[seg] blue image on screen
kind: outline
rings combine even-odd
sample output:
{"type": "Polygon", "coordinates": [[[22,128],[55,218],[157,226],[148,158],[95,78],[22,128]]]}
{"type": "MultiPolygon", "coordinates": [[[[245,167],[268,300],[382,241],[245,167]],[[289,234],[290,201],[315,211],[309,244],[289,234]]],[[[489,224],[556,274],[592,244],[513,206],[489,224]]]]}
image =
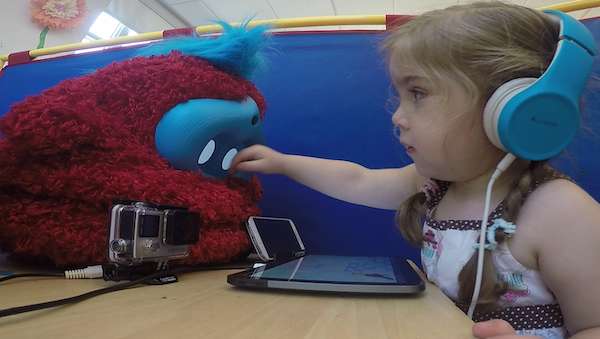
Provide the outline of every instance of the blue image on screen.
{"type": "Polygon", "coordinates": [[[294,281],[321,281],[347,283],[368,283],[393,284],[398,283],[391,260],[387,257],[336,256],[309,255],[268,269],[265,269],[252,278],[264,278],[294,281]]]}

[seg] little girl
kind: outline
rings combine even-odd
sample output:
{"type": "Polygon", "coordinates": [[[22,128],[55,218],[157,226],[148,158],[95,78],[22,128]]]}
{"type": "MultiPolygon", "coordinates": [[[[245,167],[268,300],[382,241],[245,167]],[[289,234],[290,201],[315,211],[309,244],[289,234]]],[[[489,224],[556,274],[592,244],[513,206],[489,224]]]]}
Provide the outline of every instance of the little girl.
{"type": "MultiPolygon", "coordinates": [[[[337,199],[377,208],[398,210],[397,220],[403,235],[411,244],[421,247],[423,268],[429,280],[434,283],[466,313],[475,288],[478,243],[488,181],[506,152],[497,147],[488,139],[483,126],[483,112],[486,103],[497,88],[511,79],[541,76],[548,67],[557,47],[559,24],[544,13],[516,5],[494,2],[478,2],[426,13],[411,20],[394,31],[382,47],[387,53],[391,78],[401,103],[391,119],[399,131],[399,140],[414,163],[401,168],[372,170],[349,162],[282,154],[264,146],[257,145],[242,150],[233,160],[230,170],[285,175],[298,182],[337,199]]],[[[489,226],[492,236],[485,245],[483,279],[474,316],[474,335],[479,338],[516,339],[517,334],[532,338],[600,338],[600,225],[600,205],[567,177],[547,165],[547,160],[535,161],[517,159],[498,177],[490,198],[489,226]]]]}

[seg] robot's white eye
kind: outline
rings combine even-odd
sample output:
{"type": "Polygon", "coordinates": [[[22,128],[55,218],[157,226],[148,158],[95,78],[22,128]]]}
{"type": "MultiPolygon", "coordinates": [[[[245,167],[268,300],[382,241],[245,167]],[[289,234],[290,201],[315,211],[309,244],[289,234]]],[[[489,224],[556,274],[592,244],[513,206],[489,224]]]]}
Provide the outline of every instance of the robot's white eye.
{"type": "Polygon", "coordinates": [[[227,171],[230,167],[233,159],[238,152],[239,151],[235,148],[233,148],[229,150],[225,155],[222,162],[222,169],[225,171],[227,171]]]}
{"type": "Polygon", "coordinates": [[[201,165],[205,164],[211,157],[216,149],[216,145],[215,141],[211,139],[206,145],[200,155],[198,159],[198,164],[201,165]]]}

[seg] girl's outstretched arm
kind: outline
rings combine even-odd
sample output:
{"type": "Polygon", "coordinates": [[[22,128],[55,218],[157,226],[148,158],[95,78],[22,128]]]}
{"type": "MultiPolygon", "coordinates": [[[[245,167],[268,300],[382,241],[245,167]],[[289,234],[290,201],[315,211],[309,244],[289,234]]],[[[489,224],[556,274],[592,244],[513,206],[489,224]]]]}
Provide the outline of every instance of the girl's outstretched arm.
{"type": "Polygon", "coordinates": [[[378,208],[396,210],[405,199],[417,192],[426,179],[418,174],[414,166],[410,165],[397,169],[382,169],[372,170],[351,162],[284,154],[262,145],[254,145],[239,152],[233,160],[230,169],[231,174],[238,171],[247,172],[255,172],[265,174],[279,174],[284,175],[304,185],[334,198],[353,203],[378,208]]]}

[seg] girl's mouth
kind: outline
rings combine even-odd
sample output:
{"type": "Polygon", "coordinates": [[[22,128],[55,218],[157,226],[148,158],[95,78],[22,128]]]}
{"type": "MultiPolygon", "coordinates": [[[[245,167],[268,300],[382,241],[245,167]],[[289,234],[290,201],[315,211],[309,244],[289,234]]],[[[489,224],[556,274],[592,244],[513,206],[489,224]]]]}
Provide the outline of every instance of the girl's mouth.
{"type": "Polygon", "coordinates": [[[407,155],[408,154],[413,153],[415,152],[415,148],[405,143],[401,142],[401,144],[405,147],[407,155]]]}

